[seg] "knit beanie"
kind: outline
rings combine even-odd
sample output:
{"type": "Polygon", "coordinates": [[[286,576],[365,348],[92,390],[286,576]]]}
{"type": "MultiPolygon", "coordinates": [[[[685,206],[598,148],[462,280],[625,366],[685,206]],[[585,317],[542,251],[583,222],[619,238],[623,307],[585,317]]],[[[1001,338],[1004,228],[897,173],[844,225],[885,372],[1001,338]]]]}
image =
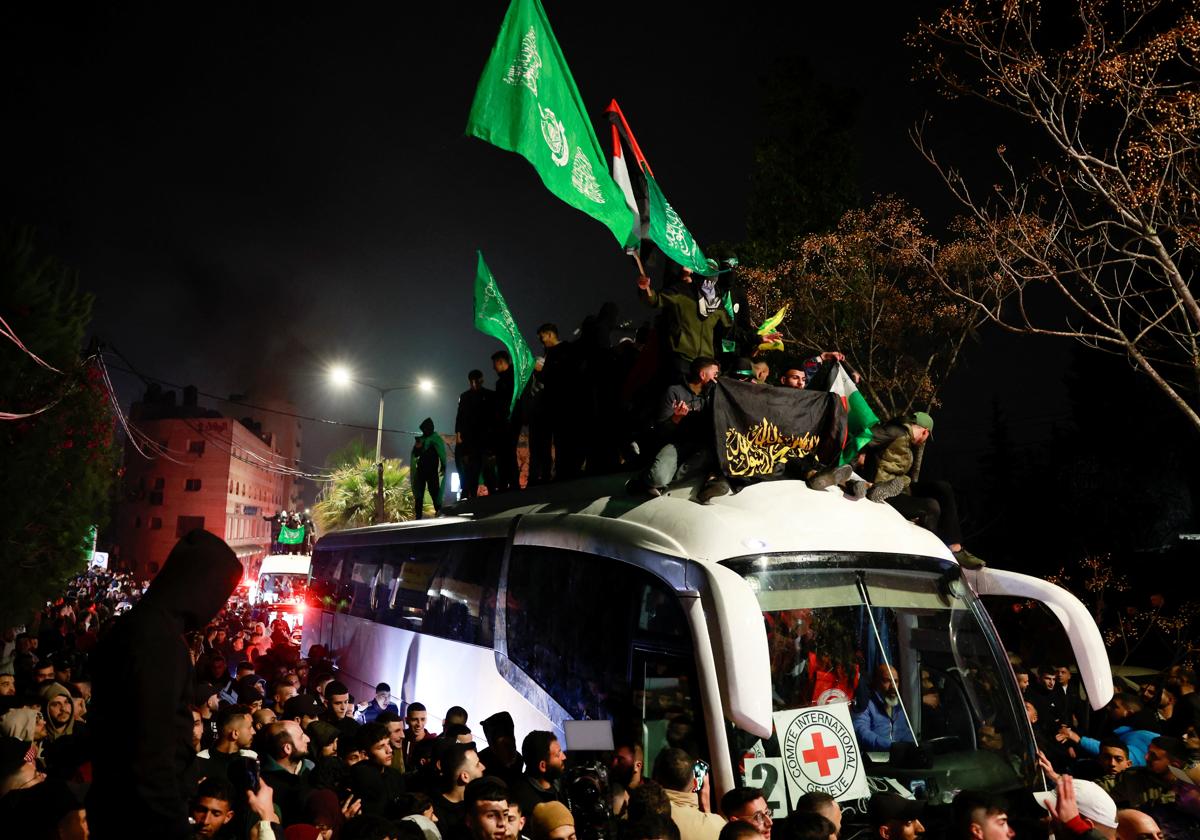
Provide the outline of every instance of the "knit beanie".
{"type": "Polygon", "coordinates": [[[574,820],[570,812],[563,803],[555,801],[541,803],[535,806],[527,824],[527,829],[531,840],[548,840],[550,833],[561,826],[568,825],[574,826],[574,820]]]}

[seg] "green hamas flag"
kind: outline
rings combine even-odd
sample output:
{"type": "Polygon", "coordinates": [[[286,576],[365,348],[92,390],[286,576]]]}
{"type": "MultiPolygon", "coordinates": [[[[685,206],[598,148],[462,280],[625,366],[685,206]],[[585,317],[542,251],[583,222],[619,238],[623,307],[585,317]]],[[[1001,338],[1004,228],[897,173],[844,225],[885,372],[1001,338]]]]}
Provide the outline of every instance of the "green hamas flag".
{"type": "Polygon", "coordinates": [[[622,246],[637,244],[633,232],[634,218],[605,164],[606,160],[575,85],[539,0],[512,0],[477,88],[466,130],[467,134],[522,155],[534,166],[548,190],[562,200],[607,225],[622,246]]]}
{"type": "Polygon", "coordinates": [[[277,541],[278,543],[288,545],[294,545],[303,544],[305,537],[305,529],[303,525],[298,528],[291,528],[285,525],[281,525],[280,532],[277,541]]]}
{"type": "Polygon", "coordinates": [[[698,245],[674,209],[665,199],[655,179],[647,171],[646,175],[649,203],[649,237],[671,260],[699,275],[714,275],[717,271],[709,265],[698,245]]]}
{"type": "Polygon", "coordinates": [[[500,291],[480,252],[474,291],[475,321],[476,329],[499,340],[508,350],[513,362],[514,386],[509,411],[510,417],[531,376],[534,366],[534,359],[528,344],[522,336],[500,291]]]}

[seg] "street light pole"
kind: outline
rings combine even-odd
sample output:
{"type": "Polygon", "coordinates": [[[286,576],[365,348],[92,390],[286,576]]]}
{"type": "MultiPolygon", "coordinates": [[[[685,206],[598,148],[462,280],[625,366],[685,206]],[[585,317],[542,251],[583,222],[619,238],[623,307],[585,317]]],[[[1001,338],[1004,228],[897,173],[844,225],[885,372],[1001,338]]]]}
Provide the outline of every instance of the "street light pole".
{"type": "Polygon", "coordinates": [[[377,476],[375,515],[375,524],[385,522],[384,474],[384,463],[382,457],[382,440],[384,417],[385,396],[392,391],[414,389],[429,393],[435,388],[433,382],[428,379],[422,379],[413,384],[402,385],[385,388],[352,378],[349,371],[344,366],[336,366],[329,371],[335,384],[342,386],[354,384],[375,389],[379,395],[375,457],[377,476]]]}
{"type": "Polygon", "coordinates": [[[381,388],[379,392],[379,403],[377,427],[377,436],[375,457],[377,468],[377,484],[375,514],[375,524],[381,524],[384,520],[384,466],[381,453],[384,413],[384,405],[386,390],[381,388]]]}

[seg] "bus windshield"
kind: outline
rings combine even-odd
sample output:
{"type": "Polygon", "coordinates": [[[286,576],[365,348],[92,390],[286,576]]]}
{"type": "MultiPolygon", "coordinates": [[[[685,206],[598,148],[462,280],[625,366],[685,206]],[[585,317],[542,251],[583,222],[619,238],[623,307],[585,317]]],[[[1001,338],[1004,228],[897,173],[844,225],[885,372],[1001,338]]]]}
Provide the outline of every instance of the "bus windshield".
{"type": "MultiPolygon", "coordinates": [[[[996,635],[977,600],[953,570],[945,573],[893,569],[813,569],[811,559],[792,564],[787,557],[734,562],[756,593],[766,623],[771,663],[774,710],[779,711],[848,701],[860,748],[868,757],[867,775],[894,781],[935,802],[947,801],[960,789],[1010,790],[1032,780],[1036,756],[1024,708],[996,635]]],[[[739,731],[734,746],[741,757],[749,754],[754,738],[739,731]]],[[[767,754],[778,754],[778,746],[772,744],[761,747],[767,754]]]]}

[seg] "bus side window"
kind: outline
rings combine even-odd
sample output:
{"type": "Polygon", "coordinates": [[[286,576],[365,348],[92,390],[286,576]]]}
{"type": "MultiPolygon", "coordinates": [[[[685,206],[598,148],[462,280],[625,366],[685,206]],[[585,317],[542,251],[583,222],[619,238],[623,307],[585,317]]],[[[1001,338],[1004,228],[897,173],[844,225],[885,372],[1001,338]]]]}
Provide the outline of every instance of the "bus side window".
{"type": "Polygon", "coordinates": [[[309,604],[324,609],[336,609],[344,555],[344,551],[321,551],[314,554],[312,570],[312,580],[309,590],[309,604]]]}
{"type": "Polygon", "coordinates": [[[427,617],[427,591],[439,565],[447,553],[449,544],[440,542],[424,544],[404,544],[389,546],[385,549],[389,572],[380,593],[376,621],[407,630],[424,631],[427,617]]]}
{"type": "Polygon", "coordinates": [[[353,561],[348,582],[349,614],[356,617],[374,619],[380,583],[387,575],[386,567],[382,563],[382,550],[377,547],[362,547],[353,549],[349,552],[353,561]]]}
{"type": "Polygon", "coordinates": [[[575,719],[614,719],[622,726],[630,715],[641,719],[643,696],[635,697],[634,690],[644,691],[639,650],[685,652],[685,666],[690,660],[690,635],[676,597],[666,584],[640,568],[616,560],[553,548],[515,545],[510,563],[507,584],[506,624],[508,656],[575,719]]]}
{"type": "Polygon", "coordinates": [[[501,539],[458,541],[451,545],[428,589],[428,605],[423,632],[466,643],[491,647],[492,643],[497,583],[505,541],[501,539]]]}
{"type": "Polygon", "coordinates": [[[612,719],[614,706],[627,708],[630,700],[629,661],[636,606],[634,598],[640,591],[637,569],[617,561],[554,548],[515,545],[509,567],[506,618],[508,656],[575,719],[612,719]]]}

